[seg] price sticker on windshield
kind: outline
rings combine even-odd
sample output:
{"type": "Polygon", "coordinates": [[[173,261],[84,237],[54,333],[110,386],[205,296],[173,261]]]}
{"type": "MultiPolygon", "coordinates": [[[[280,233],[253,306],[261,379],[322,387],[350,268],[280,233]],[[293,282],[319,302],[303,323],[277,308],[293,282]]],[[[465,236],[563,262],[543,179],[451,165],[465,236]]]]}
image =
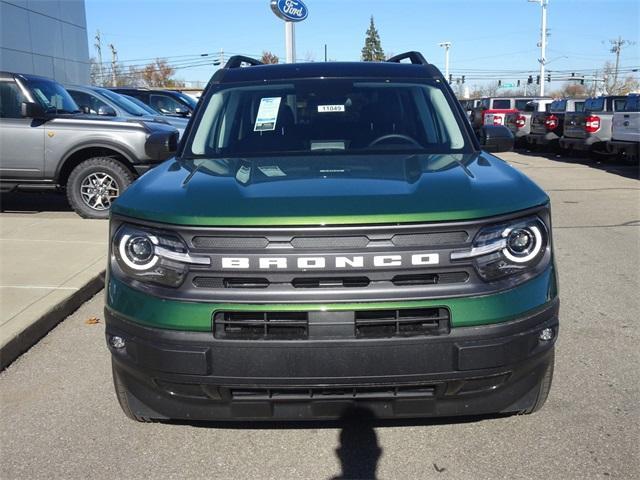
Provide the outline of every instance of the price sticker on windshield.
{"type": "Polygon", "coordinates": [[[263,131],[271,131],[275,130],[279,108],[281,100],[281,97],[266,97],[261,99],[254,128],[254,131],[258,132],[263,131]]]}
{"type": "Polygon", "coordinates": [[[345,112],[345,106],[343,105],[318,105],[317,109],[319,113],[341,112],[345,112]]]}

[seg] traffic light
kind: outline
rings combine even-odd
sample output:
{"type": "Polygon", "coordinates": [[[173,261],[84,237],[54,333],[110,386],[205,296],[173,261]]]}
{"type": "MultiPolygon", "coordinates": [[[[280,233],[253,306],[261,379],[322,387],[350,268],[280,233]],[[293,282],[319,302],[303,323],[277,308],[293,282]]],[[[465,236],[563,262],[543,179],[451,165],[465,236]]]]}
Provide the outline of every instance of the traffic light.
{"type": "Polygon", "coordinates": [[[532,74],[531,76],[530,74],[527,80],[527,84],[532,84],[533,82],[532,74]]]}
{"type": "Polygon", "coordinates": [[[517,87],[520,87],[521,85],[521,81],[519,78],[517,81],[517,87]]]}
{"type": "Polygon", "coordinates": [[[539,86],[540,82],[540,75],[537,75],[536,80],[536,84],[538,84],[539,86]]]}
{"type": "Polygon", "coordinates": [[[500,80],[498,80],[498,87],[501,87],[502,83],[502,81],[500,80]]]}
{"type": "Polygon", "coordinates": [[[465,75],[462,75],[461,80],[462,80],[462,84],[466,83],[465,82],[465,75]]]}
{"type": "Polygon", "coordinates": [[[551,76],[549,73],[547,76],[547,82],[551,82],[551,76]]]}
{"type": "Polygon", "coordinates": [[[452,74],[449,74],[449,82],[451,85],[452,81],[452,74]]]}

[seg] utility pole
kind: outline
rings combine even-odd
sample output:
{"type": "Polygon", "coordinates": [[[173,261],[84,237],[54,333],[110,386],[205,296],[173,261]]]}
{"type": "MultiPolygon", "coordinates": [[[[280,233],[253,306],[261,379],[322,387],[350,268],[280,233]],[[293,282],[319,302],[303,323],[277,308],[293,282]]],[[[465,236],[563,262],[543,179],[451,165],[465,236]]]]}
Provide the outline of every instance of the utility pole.
{"type": "Polygon", "coordinates": [[[622,49],[625,45],[630,45],[634,42],[627,41],[618,36],[618,39],[613,40],[609,40],[610,44],[612,45],[611,52],[616,54],[615,68],[614,73],[613,88],[617,87],[619,63],[620,56],[622,49]]]}
{"type": "Polygon", "coordinates": [[[539,45],[541,50],[541,58],[538,60],[540,64],[540,96],[544,96],[545,84],[544,77],[546,58],[546,51],[547,29],[547,8],[549,0],[528,0],[529,2],[538,3],[542,6],[541,33],[541,37],[539,45]]]}
{"type": "Polygon", "coordinates": [[[95,47],[97,54],[99,69],[99,78],[98,83],[100,86],[104,85],[104,72],[102,56],[101,49],[101,37],[100,32],[101,31],[97,30],[94,47],[95,47]]]}
{"type": "Polygon", "coordinates": [[[452,43],[450,42],[442,42],[438,45],[445,48],[445,79],[449,79],[449,52],[452,45],[452,43]]]}
{"type": "Polygon", "coordinates": [[[116,71],[117,65],[117,51],[114,45],[113,44],[109,44],[109,46],[111,50],[112,55],[111,66],[111,79],[112,87],[116,87],[117,85],[117,78],[116,71]]]}
{"type": "Polygon", "coordinates": [[[324,61],[327,62],[327,44],[324,44],[324,61]]]}

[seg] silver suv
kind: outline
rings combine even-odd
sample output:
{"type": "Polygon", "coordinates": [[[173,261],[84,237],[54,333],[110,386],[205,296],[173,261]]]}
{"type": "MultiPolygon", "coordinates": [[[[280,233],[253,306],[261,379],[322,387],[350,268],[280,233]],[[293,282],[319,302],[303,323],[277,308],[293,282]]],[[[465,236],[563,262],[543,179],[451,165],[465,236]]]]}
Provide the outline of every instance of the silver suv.
{"type": "Polygon", "coordinates": [[[0,187],[3,192],[22,187],[34,189],[65,188],[69,202],[78,215],[88,218],[107,218],[111,204],[129,185],[133,180],[153,166],[170,156],[177,142],[178,132],[168,124],[116,117],[102,117],[82,114],[68,92],[58,82],[39,76],[0,72],[0,187]]]}

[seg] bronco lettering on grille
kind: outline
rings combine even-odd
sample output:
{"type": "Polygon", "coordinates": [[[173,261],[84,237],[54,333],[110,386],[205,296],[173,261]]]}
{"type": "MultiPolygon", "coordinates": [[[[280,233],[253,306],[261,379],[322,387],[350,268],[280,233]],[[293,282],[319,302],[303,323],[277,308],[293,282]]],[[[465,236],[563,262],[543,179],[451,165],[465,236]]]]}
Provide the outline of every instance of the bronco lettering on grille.
{"type": "MultiPolygon", "coordinates": [[[[337,256],[333,257],[315,256],[309,256],[292,259],[285,257],[258,257],[255,267],[262,270],[295,268],[307,270],[312,269],[323,269],[327,268],[344,269],[351,268],[358,269],[365,268],[365,256],[337,256]]],[[[415,266],[436,265],[440,262],[439,253],[419,253],[403,259],[402,255],[377,255],[372,257],[373,268],[399,267],[409,265],[415,266]]],[[[222,257],[221,262],[222,269],[248,269],[252,267],[250,257],[222,257]]]]}

